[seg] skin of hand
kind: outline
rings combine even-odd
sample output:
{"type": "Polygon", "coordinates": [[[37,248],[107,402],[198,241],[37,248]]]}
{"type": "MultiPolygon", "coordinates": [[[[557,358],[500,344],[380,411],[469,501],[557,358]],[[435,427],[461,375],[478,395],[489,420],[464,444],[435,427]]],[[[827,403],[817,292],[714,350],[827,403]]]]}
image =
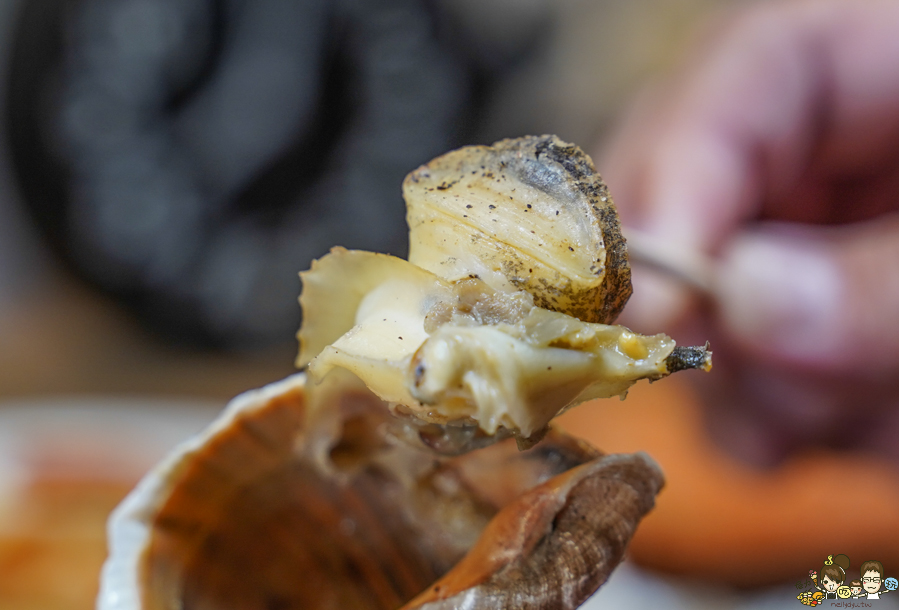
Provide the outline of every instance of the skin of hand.
{"type": "Polygon", "coordinates": [[[620,321],[640,332],[668,332],[679,342],[711,341],[716,365],[711,375],[695,376],[704,399],[709,427],[721,444],[752,463],[771,465],[802,446],[815,445],[879,452],[899,462],[899,52],[899,3],[894,0],[792,0],[756,4],[718,21],[683,69],[645,91],[597,163],[615,196],[623,221],[675,246],[703,251],[715,261],[715,299],[703,301],[669,280],[637,267],[634,272],[634,296],[620,321]]]}

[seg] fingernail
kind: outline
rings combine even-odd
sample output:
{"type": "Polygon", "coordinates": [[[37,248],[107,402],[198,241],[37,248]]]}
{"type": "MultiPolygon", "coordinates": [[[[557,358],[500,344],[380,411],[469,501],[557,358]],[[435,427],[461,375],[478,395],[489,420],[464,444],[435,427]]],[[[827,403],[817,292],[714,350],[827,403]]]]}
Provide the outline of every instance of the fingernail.
{"type": "Polygon", "coordinates": [[[836,263],[828,251],[815,241],[799,236],[755,234],[739,237],[724,254],[718,279],[722,318],[726,327],[740,339],[761,349],[787,358],[811,363],[828,361],[835,350],[839,349],[841,309],[841,278],[836,263]]]}

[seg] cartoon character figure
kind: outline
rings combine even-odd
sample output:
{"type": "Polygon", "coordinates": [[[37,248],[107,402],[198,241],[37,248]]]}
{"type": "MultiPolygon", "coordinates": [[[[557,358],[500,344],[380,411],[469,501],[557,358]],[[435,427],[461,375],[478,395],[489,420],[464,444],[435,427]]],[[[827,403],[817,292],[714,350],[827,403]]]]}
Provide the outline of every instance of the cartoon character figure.
{"type": "Polygon", "coordinates": [[[804,605],[814,607],[823,603],[822,601],[824,594],[820,591],[811,592],[811,590],[798,594],[797,599],[804,605]]]}
{"type": "Polygon", "coordinates": [[[888,587],[886,591],[881,591],[881,585],[884,584],[883,573],[884,575],[883,565],[878,561],[871,560],[863,563],[860,568],[862,586],[866,594],[866,599],[879,599],[881,595],[891,591],[888,587]]]}
{"type": "Polygon", "coordinates": [[[850,590],[852,598],[858,598],[862,597],[862,584],[860,580],[853,580],[850,584],[850,590]]]}
{"type": "Polygon", "coordinates": [[[822,567],[816,587],[824,593],[824,599],[838,599],[837,590],[843,583],[845,579],[846,571],[849,567],[850,563],[848,556],[842,554],[834,556],[830,554],[822,567]]]}

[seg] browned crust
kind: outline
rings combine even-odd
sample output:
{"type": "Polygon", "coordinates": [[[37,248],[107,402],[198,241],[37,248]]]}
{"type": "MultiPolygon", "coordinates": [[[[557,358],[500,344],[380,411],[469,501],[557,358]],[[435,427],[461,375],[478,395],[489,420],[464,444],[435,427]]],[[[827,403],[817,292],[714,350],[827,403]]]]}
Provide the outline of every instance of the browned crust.
{"type": "MultiPolygon", "coordinates": [[[[536,137],[526,137],[519,140],[522,144],[533,148],[535,158],[544,157],[561,166],[572,178],[579,191],[589,199],[592,210],[599,221],[603,236],[605,251],[603,287],[598,305],[599,317],[598,322],[610,324],[618,317],[632,293],[631,274],[628,259],[626,242],[621,232],[620,220],[611,195],[608,188],[595,168],[591,158],[576,145],[563,142],[553,134],[536,137]]],[[[506,140],[502,142],[515,142],[515,140],[506,140]]]]}
{"type": "Polygon", "coordinates": [[[468,146],[443,155],[411,172],[404,181],[404,190],[412,185],[429,190],[447,191],[462,188],[470,167],[480,167],[478,171],[490,179],[505,180],[511,176],[556,198],[560,189],[572,187],[587,200],[588,210],[600,231],[603,243],[589,272],[602,280],[597,288],[583,291],[574,290],[569,279],[557,273],[555,277],[533,277],[527,268],[533,264],[522,260],[514,248],[497,245],[504,253],[502,272],[513,285],[531,294],[538,306],[568,314],[586,322],[611,324],[617,318],[632,293],[626,242],[622,234],[618,215],[608,188],[596,170],[590,157],[574,144],[564,142],[554,135],[542,135],[500,140],[491,146],[468,146]],[[459,176],[451,180],[446,176],[459,176]]]}

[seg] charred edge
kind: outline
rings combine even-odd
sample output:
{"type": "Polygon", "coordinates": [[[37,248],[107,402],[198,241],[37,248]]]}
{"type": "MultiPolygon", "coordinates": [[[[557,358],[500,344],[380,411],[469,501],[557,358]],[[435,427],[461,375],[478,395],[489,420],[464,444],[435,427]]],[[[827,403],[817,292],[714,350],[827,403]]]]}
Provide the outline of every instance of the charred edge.
{"type": "Polygon", "coordinates": [[[535,157],[543,156],[563,167],[576,181],[593,181],[597,172],[586,154],[576,145],[566,144],[554,136],[544,136],[539,138],[535,146],[535,157]]]}
{"type": "Polygon", "coordinates": [[[694,369],[709,370],[711,366],[711,359],[712,353],[707,342],[706,346],[677,346],[665,360],[666,367],[669,373],[673,373],[681,370],[694,369]]]}
{"type": "Polygon", "coordinates": [[[608,324],[613,323],[623,309],[632,294],[631,274],[625,240],[622,234],[618,214],[610,203],[599,212],[606,254],[605,267],[606,276],[604,280],[604,301],[601,305],[602,322],[608,324]]]}
{"type": "Polygon", "coordinates": [[[621,232],[620,222],[607,188],[587,155],[577,146],[564,143],[554,136],[539,137],[535,147],[535,157],[542,155],[563,167],[575,180],[577,187],[591,202],[601,224],[605,249],[605,264],[603,269],[598,269],[596,274],[605,273],[602,301],[596,304],[599,310],[598,315],[590,317],[602,323],[612,323],[619,315],[632,294],[631,276],[625,240],[621,232]]]}
{"type": "Polygon", "coordinates": [[[535,158],[542,156],[559,165],[573,178],[577,187],[590,201],[598,217],[602,229],[605,252],[604,266],[596,269],[596,275],[605,274],[601,300],[593,305],[598,311],[584,319],[610,324],[617,318],[632,294],[631,276],[625,239],[622,234],[619,218],[607,188],[587,155],[576,145],[566,144],[554,136],[544,136],[523,140],[521,144],[534,142],[535,158]]]}

